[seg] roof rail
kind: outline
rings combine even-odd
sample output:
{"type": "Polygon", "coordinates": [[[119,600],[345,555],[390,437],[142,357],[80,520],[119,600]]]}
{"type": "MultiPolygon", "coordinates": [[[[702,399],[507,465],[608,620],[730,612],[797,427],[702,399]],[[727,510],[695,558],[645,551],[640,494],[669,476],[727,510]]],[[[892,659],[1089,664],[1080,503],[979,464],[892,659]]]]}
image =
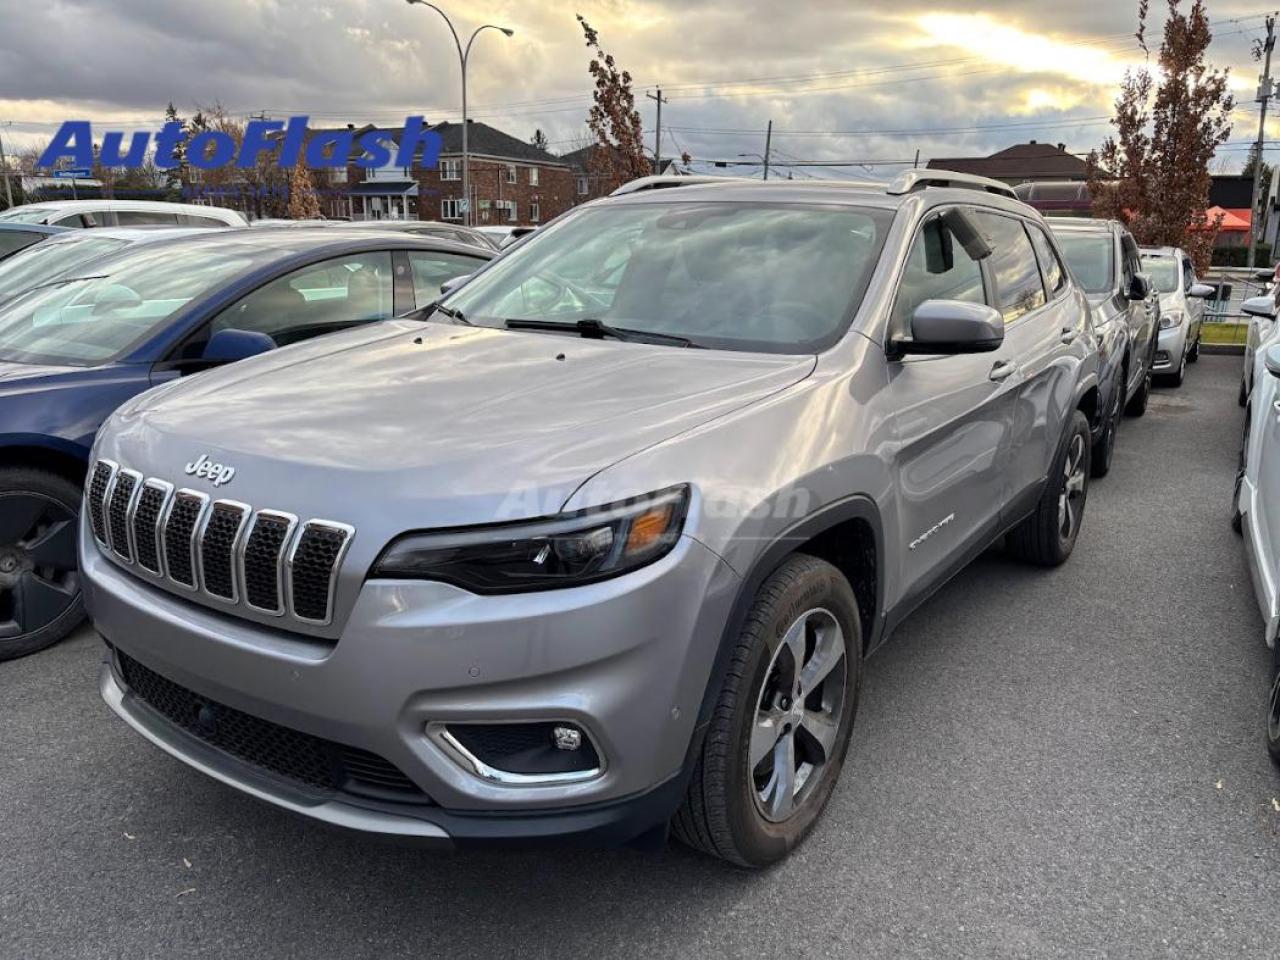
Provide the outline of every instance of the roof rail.
{"type": "Polygon", "coordinates": [[[1014,189],[1006,184],[992,179],[971,174],[943,170],[925,169],[913,169],[900,174],[892,180],[886,190],[889,195],[901,195],[930,187],[944,187],[979,190],[1013,199],[1018,199],[1014,189]]]}
{"type": "Polygon", "coordinates": [[[757,182],[748,178],[712,176],[708,175],[668,175],[647,176],[635,179],[615,189],[610,195],[615,197],[645,191],[677,187],[702,185],[710,183],[740,182],[757,182]]]}

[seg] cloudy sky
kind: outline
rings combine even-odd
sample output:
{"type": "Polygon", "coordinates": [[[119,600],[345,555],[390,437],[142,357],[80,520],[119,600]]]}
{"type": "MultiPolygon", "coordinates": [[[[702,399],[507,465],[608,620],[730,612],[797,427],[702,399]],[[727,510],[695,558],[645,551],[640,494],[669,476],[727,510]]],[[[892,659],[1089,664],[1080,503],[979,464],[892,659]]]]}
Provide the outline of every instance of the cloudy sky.
{"type": "MultiPolygon", "coordinates": [[[[1143,55],[1133,37],[1137,5],[1126,0],[992,0],[980,4],[919,0],[581,0],[573,5],[545,0],[439,0],[464,36],[484,22],[511,27],[513,39],[488,30],[475,42],[469,72],[470,115],[526,139],[541,128],[557,151],[585,143],[585,113],[590,101],[589,58],[573,13],[583,13],[600,32],[602,43],[635,78],[637,95],[661,85],[670,102],[663,108],[663,154],[691,153],[698,166],[763,150],[765,124],[772,118],[774,160],[796,163],[796,177],[861,174],[859,167],[804,166],[803,161],[858,162],[883,175],[915,157],[982,155],[1019,141],[1065,142],[1070,150],[1086,151],[1101,142],[1117,82],[1143,55]]],[[[460,116],[457,56],[444,21],[431,9],[388,0],[0,0],[0,125],[0,136],[19,147],[48,137],[64,119],[90,119],[98,130],[156,127],[170,99],[185,113],[218,100],[234,114],[309,115],[315,124],[394,123],[415,112],[437,121],[460,116]]],[[[1236,0],[1209,0],[1215,65],[1229,66],[1239,106],[1231,143],[1219,155],[1223,171],[1237,170],[1257,125],[1256,74],[1249,46],[1264,30],[1258,5],[1236,0]]],[[[1153,0],[1152,50],[1158,45],[1163,3],[1153,0]]],[[[643,99],[642,114],[652,142],[653,102],[643,99]]]]}

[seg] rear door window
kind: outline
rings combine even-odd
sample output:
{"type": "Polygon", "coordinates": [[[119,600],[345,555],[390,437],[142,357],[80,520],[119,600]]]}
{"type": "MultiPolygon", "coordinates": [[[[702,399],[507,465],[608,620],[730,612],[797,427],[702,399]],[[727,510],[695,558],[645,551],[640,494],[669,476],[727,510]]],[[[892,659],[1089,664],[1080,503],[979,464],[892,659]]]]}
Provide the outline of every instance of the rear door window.
{"type": "Polygon", "coordinates": [[[410,250],[407,254],[412,271],[416,304],[420,307],[439,299],[442,284],[452,279],[473,273],[484,265],[485,261],[479,258],[440,252],[410,250]]]}
{"type": "Polygon", "coordinates": [[[996,307],[1002,312],[1006,323],[1011,323],[1048,302],[1038,263],[1025,227],[1020,219],[979,210],[976,214],[992,250],[988,265],[995,278],[996,307]]]}
{"type": "Polygon", "coordinates": [[[1066,286],[1066,272],[1051,243],[1042,229],[1034,225],[1027,225],[1027,229],[1037,256],[1043,276],[1046,292],[1051,299],[1066,286]]]}

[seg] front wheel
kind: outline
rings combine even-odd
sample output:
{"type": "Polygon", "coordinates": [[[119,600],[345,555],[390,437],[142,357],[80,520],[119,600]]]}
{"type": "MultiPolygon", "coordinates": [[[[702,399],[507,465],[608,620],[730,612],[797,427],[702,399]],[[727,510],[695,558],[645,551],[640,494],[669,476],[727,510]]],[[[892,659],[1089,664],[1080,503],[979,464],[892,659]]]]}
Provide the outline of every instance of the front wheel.
{"type": "Polygon", "coordinates": [[[1105,477],[1110,470],[1118,428],[1122,413],[1123,383],[1116,385],[1112,407],[1103,433],[1093,445],[1091,453],[1091,475],[1095,478],[1105,477]]]}
{"type": "Polygon", "coordinates": [[[1136,418],[1143,416],[1147,409],[1152,383],[1152,376],[1149,366],[1139,389],[1129,401],[1125,409],[1127,415],[1136,418]]]}
{"type": "Polygon", "coordinates": [[[1177,370],[1168,376],[1169,385],[1176,388],[1182,386],[1184,382],[1187,362],[1187,355],[1184,353],[1177,370]]]}
{"type": "Polygon", "coordinates": [[[1200,357],[1201,336],[1198,332],[1196,338],[1188,354],[1187,358],[1190,363],[1196,363],[1200,357]]]}
{"type": "Polygon", "coordinates": [[[1243,534],[1243,515],[1239,506],[1241,491],[1246,470],[1251,424],[1251,413],[1247,408],[1238,458],[1238,466],[1233,488],[1232,501],[1231,528],[1238,534],[1243,534]]]}
{"type": "Polygon", "coordinates": [[[1280,640],[1276,641],[1273,653],[1272,681],[1268,705],[1266,728],[1266,738],[1268,750],[1273,762],[1280,766],[1280,640]]]}
{"type": "Polygon", "coordinates": [[[848,581],[833,565],[812,556],[797,554],[786,560],[760,588],[736,645],[682,805],[671,824],[676,837],[688,845],[741,866],[762,867],[778,861],[803,840],[816,823],[834,790],[845,756],[858,703],[861,675],[862,639],[857,603],[848,581]]]}
{"type": "Polygon", "coordinates": [[[1076,410],[1064,443],[1060,446],[1050,470],[1050,475],[1034,512],[1008,534],[1007,543],[1014,555],[1028,562],[1044,566],[1057,566],[1070,556],[1082,525],[1087,493],[1091,451],[1089,423],[1083,412],[1076,410]]]}
{"type": "Polygon", "coordinates": [[[16,658],[50,646],[65,637],[83,618],[76,548],[76,530],[80,491],[73,483],[55,474],[28,468],[0,468],[0,661],[16,658]]]}

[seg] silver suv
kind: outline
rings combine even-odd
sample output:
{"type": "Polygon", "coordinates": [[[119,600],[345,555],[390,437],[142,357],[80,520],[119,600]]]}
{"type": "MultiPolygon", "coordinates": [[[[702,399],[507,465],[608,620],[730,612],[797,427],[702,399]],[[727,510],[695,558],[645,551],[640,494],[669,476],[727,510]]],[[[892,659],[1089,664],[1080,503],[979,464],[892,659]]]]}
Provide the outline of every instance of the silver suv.
{"type": "Polygon", "coordinates": [[[1016,555],[1045,566],[1065,561],[1081,528],[1099,403],[1089,308],[1039,215],[996,182],[923,170],[887,184],[730,183],[636,190],[575,209],[486,267],[422,315],[335,335],[157,389],[121,409],[99,434],[87,489],[80,552],[88,609],[111,651],[100,680],[103,697],[138,732],[184,762],[261,799],[336,825],[451,844],[571,837],[594,842],[660,842],[670,825],[685,842],[744,866],[781,859],[814,825],[838,781],[858,703],[863,660],[930,593],[1000,537],[1016,555]]]}

